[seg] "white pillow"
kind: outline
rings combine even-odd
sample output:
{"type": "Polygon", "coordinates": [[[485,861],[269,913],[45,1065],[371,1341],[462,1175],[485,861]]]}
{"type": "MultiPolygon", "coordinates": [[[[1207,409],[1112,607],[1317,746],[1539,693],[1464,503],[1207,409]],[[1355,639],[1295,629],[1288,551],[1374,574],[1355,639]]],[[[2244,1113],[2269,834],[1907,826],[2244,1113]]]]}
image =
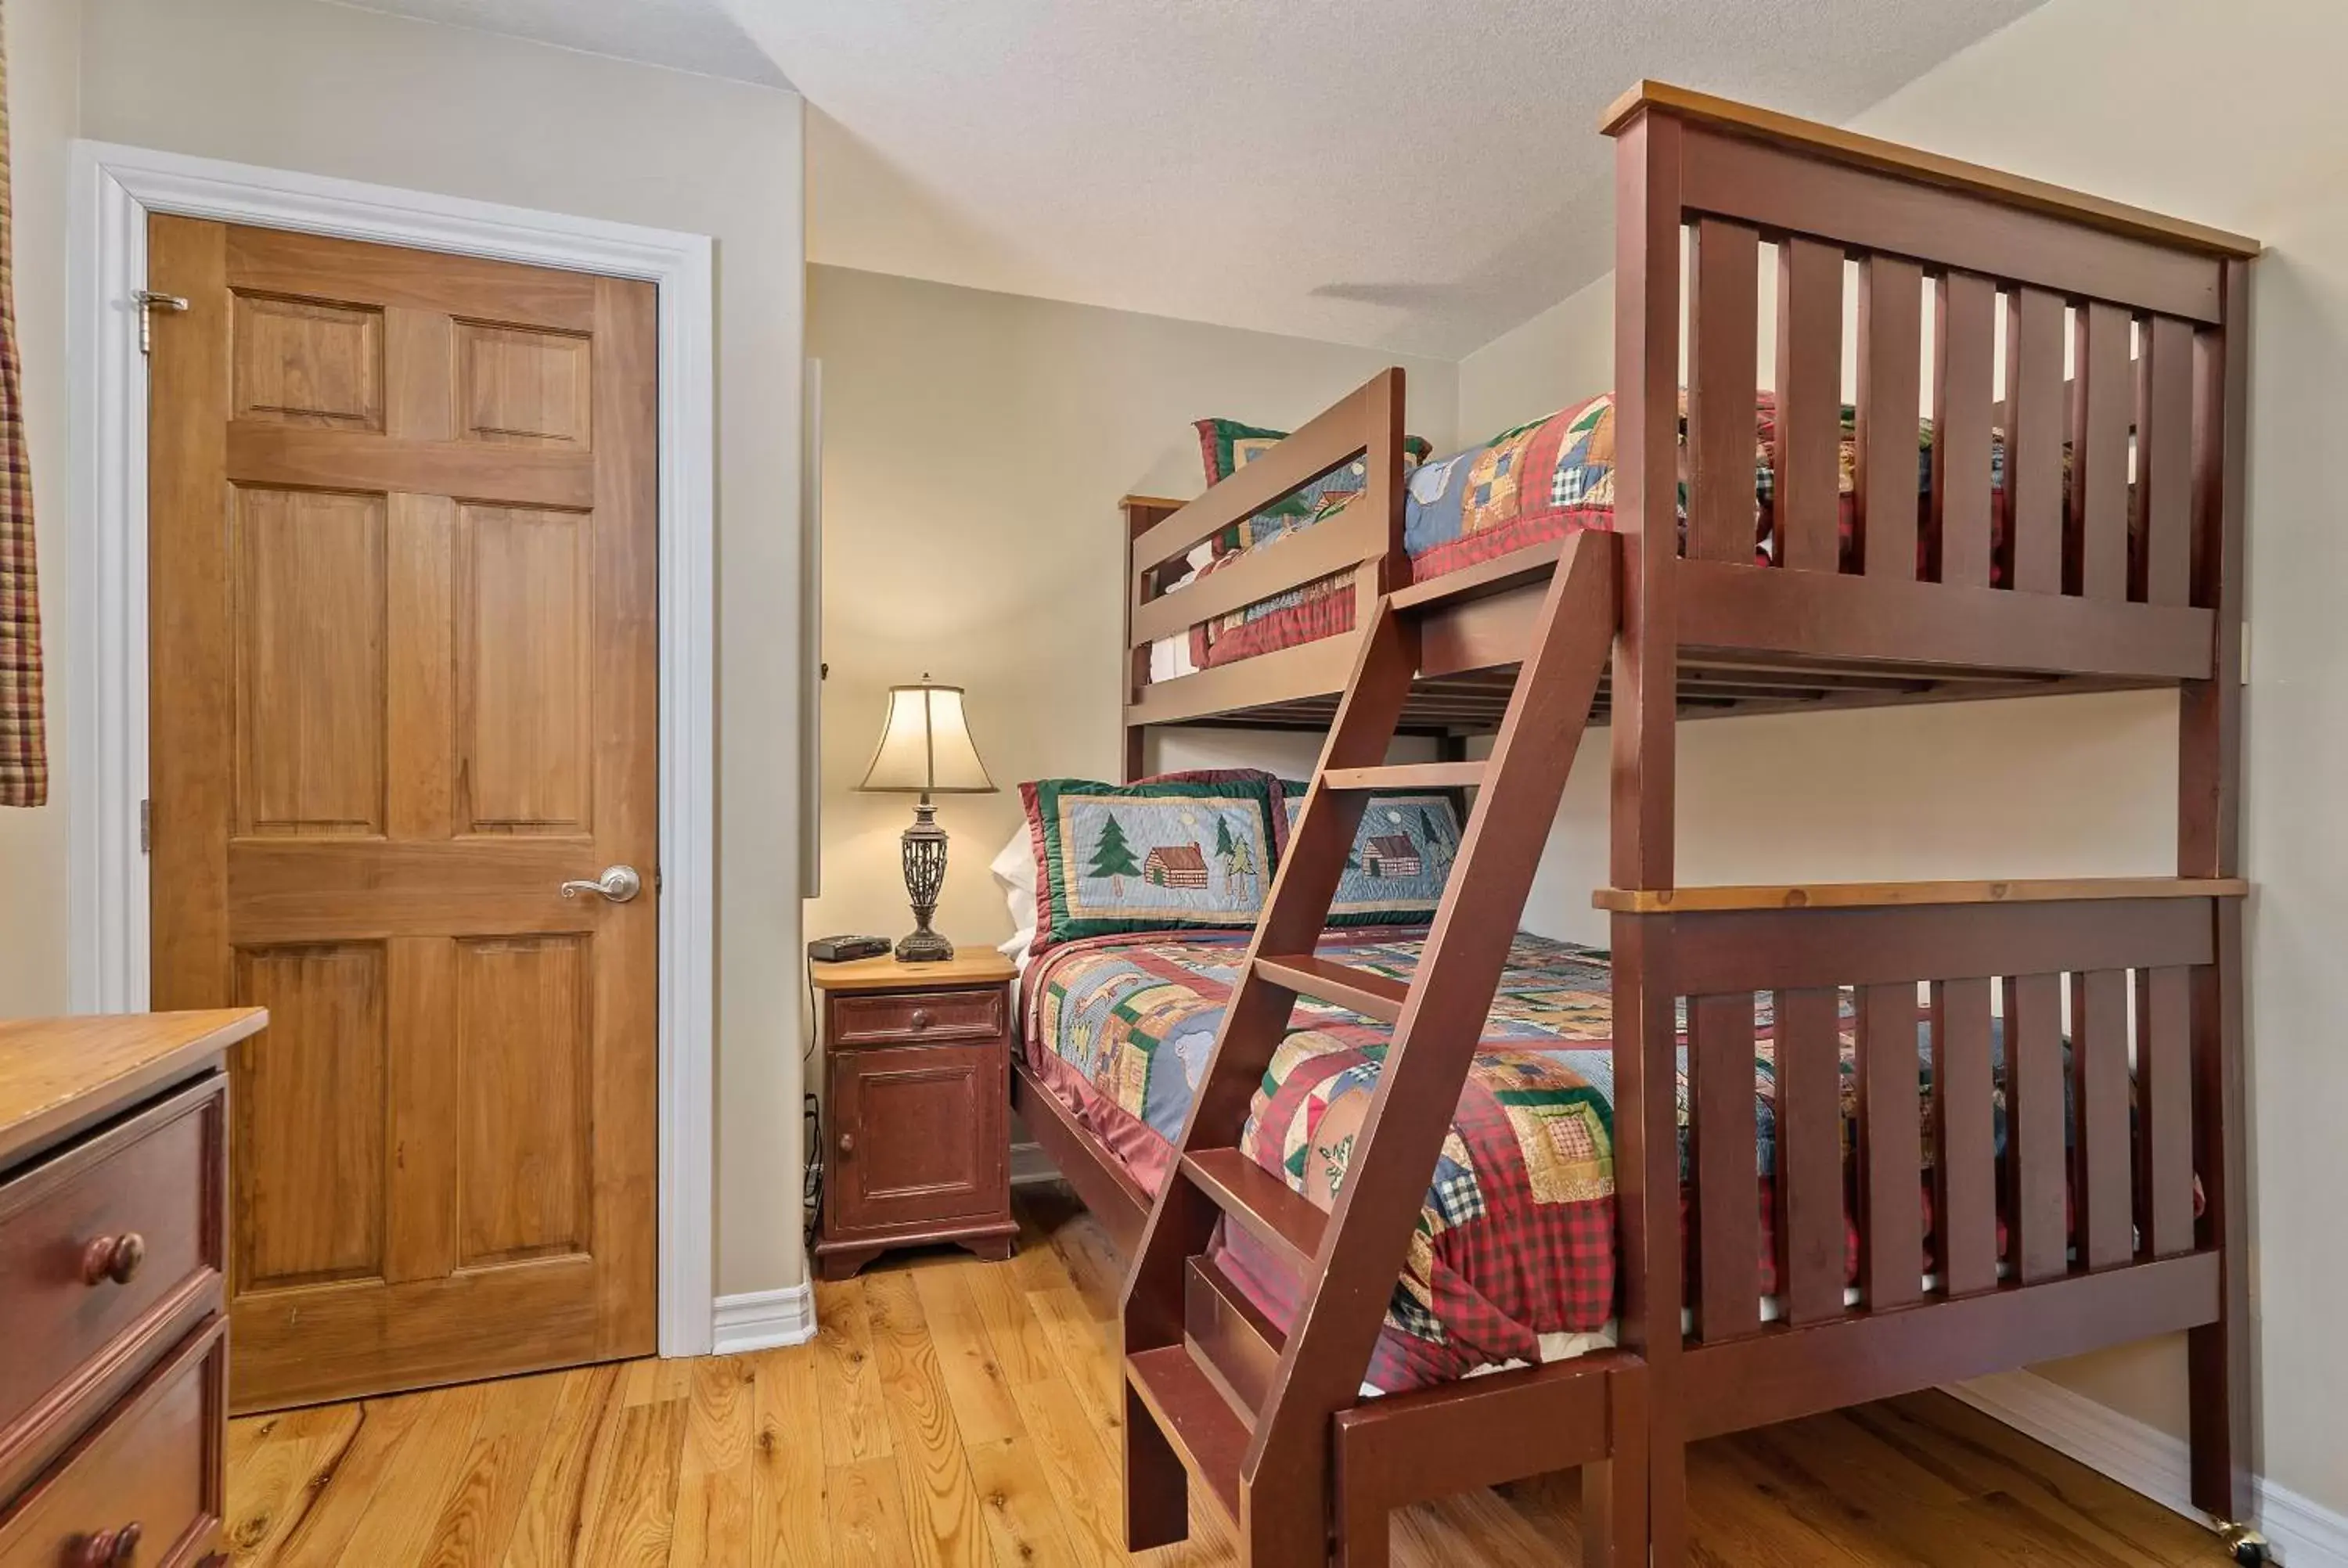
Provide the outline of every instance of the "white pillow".
{"type": "Polygon", "coordinates": [[[1030,831],[1024,819],[1008,843],[991,863],[989,869],[1004,893],[1014,929],[1012,937],[997,948],[1024,970],[1037,928],[1037,901],[1040,876],[1030,831]]]}

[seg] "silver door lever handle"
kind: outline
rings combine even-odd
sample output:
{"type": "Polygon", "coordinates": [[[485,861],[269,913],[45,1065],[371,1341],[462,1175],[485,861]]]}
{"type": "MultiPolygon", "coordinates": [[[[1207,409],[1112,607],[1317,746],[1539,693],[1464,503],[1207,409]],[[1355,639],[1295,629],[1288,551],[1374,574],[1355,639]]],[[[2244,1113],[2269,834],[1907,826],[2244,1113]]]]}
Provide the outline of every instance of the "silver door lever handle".
{"type": "Polygon", "coordinates": [[[612,903],[625,903],[636,897],[642,887],[641,877],[633,867],[624,865],[608,866],[595,880],[567,880],[560,886],[561,896],[566,899],[574,898],[582,893],[595,893],[612,903]]]}

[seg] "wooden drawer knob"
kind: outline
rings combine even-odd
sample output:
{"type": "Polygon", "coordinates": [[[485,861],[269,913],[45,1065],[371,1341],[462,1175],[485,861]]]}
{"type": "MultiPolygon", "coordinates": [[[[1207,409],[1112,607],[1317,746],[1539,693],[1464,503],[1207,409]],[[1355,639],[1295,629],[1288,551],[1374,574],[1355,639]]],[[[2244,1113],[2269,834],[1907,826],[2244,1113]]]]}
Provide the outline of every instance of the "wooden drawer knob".
{"type": "Polygon", "coordinates": [[[911,1030],[922,1030],[930,1028],[933,1021],[933,1016],[927,1009],[916,1008],[911,1012],[909,1020],[911,1030]]]}
{"type": "Polygon", "coordinates": [[[139,1273],[146,1255],[146,1244],[139,1233],[129,1232],[118,1235],[98,1238],[87,1245],[83,1261],[83,1278],[86,1285],[95,1286],[106,1281],[126,1285],[139,1273]]]}
{"type": "Polygon", "coordinates": [[[140,1523],[132,1522],[109,1531],[105,1531],[85,1538],[77,1555],[71,1560],[76,1568],[126,1568],[134,1562],[142,1533],[140,1523]]]}

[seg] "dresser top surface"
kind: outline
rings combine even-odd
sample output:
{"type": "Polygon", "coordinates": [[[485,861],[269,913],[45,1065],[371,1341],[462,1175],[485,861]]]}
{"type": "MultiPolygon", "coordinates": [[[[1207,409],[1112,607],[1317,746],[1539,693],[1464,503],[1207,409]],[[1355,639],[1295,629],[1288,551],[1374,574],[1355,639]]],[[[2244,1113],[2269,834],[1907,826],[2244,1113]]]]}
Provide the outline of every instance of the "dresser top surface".
{"type": "Polygon", "coordinates": [[[151,1090],[266,1026],[266,1009],[246,1008],[198,1011],[0,1020],[0,1167],[46,1143],[59,1127],[87,1121],[151,1090]]]}

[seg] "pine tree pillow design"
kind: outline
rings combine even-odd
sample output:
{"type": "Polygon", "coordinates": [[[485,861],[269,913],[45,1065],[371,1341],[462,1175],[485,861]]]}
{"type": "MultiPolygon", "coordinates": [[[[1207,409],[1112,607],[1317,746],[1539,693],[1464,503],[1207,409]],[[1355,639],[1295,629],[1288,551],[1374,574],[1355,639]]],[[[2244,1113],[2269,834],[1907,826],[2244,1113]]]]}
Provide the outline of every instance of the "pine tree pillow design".
{"type": "MultiPolygon", "coordinates": [[[[1367,803],[1328,920],[1332,927],[1426,924],[1431,922],[1459,846],[1462,826],[1456,795],[1445,791],[1397,791],[1375,794],[1367,803]]],[[[1282,781],[1282,811],[1286,830],[1292,832],[1309,784],[1302,781],[1282,781]]]]}
{"type": "Polygon", "coordinates": [[[1261,911],[1285,834],[1273,776],[1251,771],[1221,770],[1170,775],[1125,786],[1073,779],[1049,779],[1021,785],[1039,870],[1037,929],[1033,952],[1081,938],[1118,933],[1194,929],[1228,930],[1251,928],[1261,911]]]}

